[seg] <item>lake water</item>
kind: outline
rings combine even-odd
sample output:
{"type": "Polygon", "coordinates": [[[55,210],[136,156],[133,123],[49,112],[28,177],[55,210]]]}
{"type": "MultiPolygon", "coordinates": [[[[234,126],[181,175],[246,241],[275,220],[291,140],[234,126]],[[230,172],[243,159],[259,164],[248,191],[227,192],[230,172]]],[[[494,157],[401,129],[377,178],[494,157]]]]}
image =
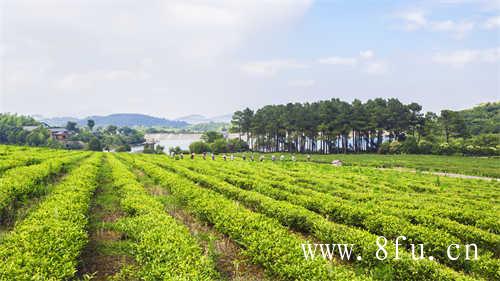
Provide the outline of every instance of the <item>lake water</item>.
{"type": "MultiPolygon", "coordinates": [[[[146,142],[154,142],[158,145],[164,146],[164,151],[167,152],[170,147],[174,147],[178,146],[184,150],[188,150],[191,143],[197,141],[201,140],[201,134],[185,134],[163,133],[156,134],[146,134],[145,136],[146,142]]],[[[132,152],[135,152],[143,150],[143,146],[138,146],[132,147],[132,152]]]]}
{"type": "MultiPolygon", "coordinates": [[[[193,142],[201,140],[202,134],[198,133],[192,133],[188,134],[182,133],[158,133],[156,134],[146,134],[145,137],[146,142],[153,142],[164,147],[164,151],[167,152],[170,147],[174,147],[179,146],[183,150],[189,150],[189,145],[193,142]]],[[[143,150],[143,146],[141,145],[132,147],[132,152],[138,152],[143,150]]],[[[228,138],[238,138],[238,134],[229,134],[228,138]]]]}

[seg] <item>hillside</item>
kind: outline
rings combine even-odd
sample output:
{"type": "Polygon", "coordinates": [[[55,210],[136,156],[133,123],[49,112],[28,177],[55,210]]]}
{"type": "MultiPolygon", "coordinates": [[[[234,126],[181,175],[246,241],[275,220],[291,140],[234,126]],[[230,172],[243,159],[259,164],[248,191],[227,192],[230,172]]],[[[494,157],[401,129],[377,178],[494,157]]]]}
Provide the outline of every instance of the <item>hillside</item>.
{"type": "Polygon", "coordinates": [[[488,133],[500,133],[500,102],[490,102],[481,104],[473,108],[459,111],[459,113],[463,116],[464,120],[467,125],[470,134],[474,135],[488,133]]]}
{"type": "Polygon", "coordinates": [[[38,120],[48,124],[52,126],[65,126],[68,121],[75,122],[80,126],[84,126],[87,124],[87,120],[91,119],[95,121],[96,126],[104,126],[113,125],[121,127],[126,126],[130,127],[139,126],[149,127],[154,126],[160,126],[176,128],[181,128],[185,127],[189,125],[187,122],[167,119],[141,114],[120,113],[122,114],[113,114],[105,116],[91,116],[84,118],[80,119],[69,117],[60,117],[44,119],[38,120]]]}
{"type": "Polygon", "coordinates": [[[219,116],[209,117],[197,114],[192,114],[194,115],[189,115],[185,116],[175,119],[175,120],[179,121],[183,121],[192,124],[213,123],[230,123],[230,122],[232,118],[232,114],[218,115],[219,116]]]}

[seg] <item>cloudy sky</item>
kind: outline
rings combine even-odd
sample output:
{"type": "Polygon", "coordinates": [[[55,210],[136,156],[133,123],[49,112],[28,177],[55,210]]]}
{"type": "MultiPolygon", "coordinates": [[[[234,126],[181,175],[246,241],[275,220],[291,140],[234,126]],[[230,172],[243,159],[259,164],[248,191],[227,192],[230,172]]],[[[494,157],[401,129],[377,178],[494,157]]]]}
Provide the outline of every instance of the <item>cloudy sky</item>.
{"type": "Polygon", "coordinates": [[[189,114],[220,115],[248,106],[254,108],[267,104],[295,101],[312,101],[336,97],[349,101],[355,98],[363,100],[376,97],[396,97],[405,102],[415,101],[423,105],[425,110],[438,111],[443,108],[462,109],[482,102],[500,100],[500,2],[495,0],[376,1],[296,0],[134,0],[0,0],[0,111],[49,116],[80,116],[126,112],[135,112],[170,118],[189,114]]]}

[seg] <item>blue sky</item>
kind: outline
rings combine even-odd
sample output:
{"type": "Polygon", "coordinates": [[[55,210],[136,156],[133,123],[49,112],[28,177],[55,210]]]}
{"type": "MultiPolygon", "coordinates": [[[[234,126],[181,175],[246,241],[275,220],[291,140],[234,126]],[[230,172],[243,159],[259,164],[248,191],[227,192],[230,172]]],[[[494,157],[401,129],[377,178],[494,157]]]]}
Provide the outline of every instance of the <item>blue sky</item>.
{"type": "Polygon", "coordinates": [[[405,102],[415,101],[423,105],[425,110],[458,109],[467,108],[482,102],[500,100],[500,2],[475,0],[395,1],[351,1],[273,0],[251,1],[207,0],[155,0],[151,1],[75,0],[1,0],[0,67],[1,111],[50,116],[81,116],[127,112],[136,112],[171,118],[189,114],[220,115],[248,106],[256,108],[266,104],[339,98],[350,101],[355,98],[396,97],[405,102]]]}

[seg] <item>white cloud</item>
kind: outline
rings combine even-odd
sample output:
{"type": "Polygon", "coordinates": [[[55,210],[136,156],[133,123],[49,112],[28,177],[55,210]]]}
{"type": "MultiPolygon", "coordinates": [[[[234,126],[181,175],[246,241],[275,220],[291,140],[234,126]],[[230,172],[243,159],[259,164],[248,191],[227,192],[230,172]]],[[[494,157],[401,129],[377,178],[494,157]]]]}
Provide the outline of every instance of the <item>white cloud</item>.
{"type": "Polygon", "coordinates": [[[432,58],[434,62],[442,64],[446,64],[455,67],[462,67],[467,64],[474,63],[495,63],[500,61],[500,47],[496,48],[490,49],[475,49],[463,50],[455,51],[447,53],[441,53],[435,54],[432,58]]]}
{"type": "Polygon", "coordinates": [[[354,67],[362,72],[373,75],[380,75],[388,73],[388,62],[381,60],[375,60],[375,55],[374,51],[370,50],[365,50],[359,52],[359,57],[338,57],[334,56],[320,59],[319,58],[318,63],[323,64],[338,65],[349,66],[354,67]]]}
{"type": "Polygon", "coordinates": [[[388,72],[388,64],[384,61],[375,61],[365,64],[363,67],[363,72],[373,75],[380,75],[387,74],[388,72]]]}
{"type": "MultiPolygon", "coordinates": [[[[188,114],[195,111],[206,114],[217,114],[218,107],[207,107],[206,103],[222,100],[230,112],[242,103],[228,94],[242,88],[243,73],[234,70],[234,66],[254,55],[254,49],[258,49],[262,44],[281,44],[285,39],[281,35],[297,23],[312,5],[313,0],[273,0],[251,1],[215,0],[154,0],[145,2],[128,0],[1,0],[0,39],[0,59],[6,58],[1,74],[9,75],[9,79],[0,79],[1,95],[9,111],[24,113],[38,112],[42,109],[52,115],[74,114],[73,110],[65,104],[69,98],[81,100],[82,111],[86,114],[105,113],[111,110],[121,111],[132,110],[152,114],[168,111],[172,114],[188,114]],[[145,92],[155,97],[155,103],[135,109],[127,100],[145,92]],[[39,72],[34,61],[47,55],[53,62],[53,67],[43,73],[39,72]],[[176,106],[171,102],[175,95],[191,101],[189,108],[176,106]],[[98,104],[90,101],[88,94],[110,102],[98,104]],[[42,100],[48,104],[26,103],[25,100],[42,100]],[[18,69],[17,64],[26,62],[29,67],[18,69]],[[157,91],[165,85],[168,80],[168,91],[157,91]],[[71,92],[71,95],[59,95],[63,91],[71,92]]],[[[250,71],[271,75],[285,69],[304,67],[295,62],[283,62],[275,64],[249,65],[250,71]]],[[[243,92],[248,93],[253,92],[253,84],[245,84],[243,92]]]]}
{"type": "Polygon", "coordinates": [[[432,20],[428,19],[425,12],[421,10],[416,10],[412,11],[401,12],[396,15],[396,17],[402,19],[404,23],[403,28],[408,31],[425,30],[436,32],[446,32],[451,33],[454,37],[458,39],[462,39],[466,34],[474,29],[476,24],[474,22],[466,20],[457,21],[451,20],[432,20]]]}
{"type": "Polygon", "coordinates": [[[316,81],[311,79],[308,79],[304,80],[295,80],[289,81],[288,85],[292,87],[306,88],[314,86],[316,83],[316,81]]]}
{"type": "Polygon", "coordinates": [[[440,0],[436,2],[438,2],[442,4],[453,5],[462,5],[466,4],[470,5],[474,5],[480,9],[485,11],[500,10],[500,0],[440,0]]]}
{"type": "Polygon", "coordinates": [[[448,20],[444,21],[436,21],[430,22],[429,29],[433,31],[447,32],[451,32],[454,36],[455,37],[459,39],[463,38],[466,34],[472,30],[474,29],[475,23],[468,21],[456,22],[451,20],[448,20]]]}
{"type": "Polygon", "coordinates": [[[500,16],[496,16],[488,19],[483,23],[482,27],[486,29],[492,29],[499,28],[500,26],[500,16]]]}
{"type": "Polygon", "coordinates": [[[115,70],[99,70],[86,73],[73,73],[65,75],[54,83],[55,88],[62,90],[71,91],[75,91],[89,89],[98,86],[98,83],[105,82],[120,82],[140,81],[145,80],[150,78],[150,74],[142,70],[127,70],[117,69],[115,70]]]}
{"type": "Polygon", "coordinates": [[[349,57],[341,57],[331,56],[333,57],[322,58],[317,61],[321,64],[340,65],[355,66],[357,63],[357,58],[349,57]]]}
{"type": "Polygon", "coordinates": [[[364,59],[370,59],[374,57],[374,52],[371,50],[364,50],[366,51],[361,51],[360,53],[360,57],[364,59]]]}
{"type": "Polygon", "coordinates": [[[403,27],[407,30],[415,30],[423,27],[427,25],[427,20],[424,12],[420,10],[412,10],[414,11],[410,11],[402,12],[398,13],[397,17],[403,19],[405,22],[405,26],[403,27]]]}
{"type": "Polygon", "coordinates": [[[275,59],[277,60],[261,61],[251,62],[241,65],[241,70],[248,74],[257,76],[270,77],[275,75],[279,72],[292,69],[302,69],[307,67],[307,64],[300,63],[295,60],[290,59],[286,60],[281,60],[275,59]]]}

